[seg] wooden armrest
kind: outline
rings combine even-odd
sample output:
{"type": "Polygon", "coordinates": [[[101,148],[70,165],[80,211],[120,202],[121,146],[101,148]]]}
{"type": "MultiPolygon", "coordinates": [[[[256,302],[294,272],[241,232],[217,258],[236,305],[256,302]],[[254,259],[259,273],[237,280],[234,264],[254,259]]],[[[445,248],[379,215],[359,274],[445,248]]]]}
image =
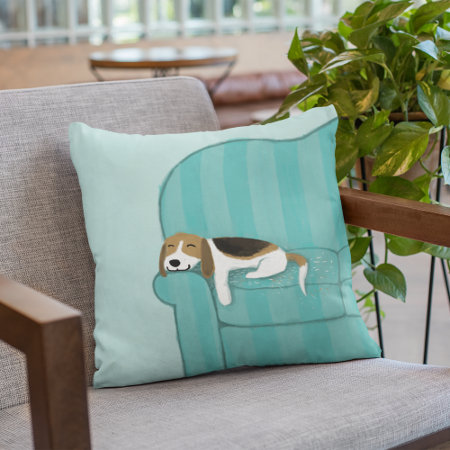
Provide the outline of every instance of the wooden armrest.
{"type": "Polygon", "coordinates": [[[47,296],[21,284],[10,280],[0,275],[0,338],[26,354],[27,363],[34,442],[35,447],[39,449],[90,449],[90,440],[81,326],[81,316],[78,311],[52,299],[47,296]]]}
{"type": "Polygon", "coordinates": [[[406,199],[341,187],[340,192],[345,222],[352,225],[392,234],[434,244],[450,247],[450,208],[438,205],[428,204],[406,199]]]}

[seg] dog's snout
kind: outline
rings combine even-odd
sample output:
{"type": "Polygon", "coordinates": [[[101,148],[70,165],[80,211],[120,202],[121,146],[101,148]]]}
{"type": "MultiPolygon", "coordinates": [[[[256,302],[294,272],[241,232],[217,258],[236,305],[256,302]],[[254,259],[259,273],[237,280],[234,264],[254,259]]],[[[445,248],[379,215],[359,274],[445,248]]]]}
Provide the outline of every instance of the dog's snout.
{"type": "Polygon", "coordinates": [[[178,267],[180,264],[181,263],[180,260],[176,259],[173,259],[169,261],[169,264],[174,267],[178,267]]]}

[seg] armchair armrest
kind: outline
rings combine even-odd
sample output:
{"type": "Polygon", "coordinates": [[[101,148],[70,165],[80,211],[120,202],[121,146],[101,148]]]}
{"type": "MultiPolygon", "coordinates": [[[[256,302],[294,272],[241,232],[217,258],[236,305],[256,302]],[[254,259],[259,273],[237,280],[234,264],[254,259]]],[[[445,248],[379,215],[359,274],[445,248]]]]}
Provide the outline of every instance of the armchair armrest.
{"type": "Polygon", "coordinates": [[[375,230],[434,244],[450,247],[450,208],[379,194],[347,188],[339,187],[345,222],[352,225],[375,230]]]}
{"type": "Polygon", "coordinates": [[[34,444],[36,448],[55,449],[90,449],[90,442],[86,388],[81,327],[81,316],[79,312],[36,291],[19,283],[10,280],[0,275],[0,338],[25,353],[27,362],[34,444]]]}

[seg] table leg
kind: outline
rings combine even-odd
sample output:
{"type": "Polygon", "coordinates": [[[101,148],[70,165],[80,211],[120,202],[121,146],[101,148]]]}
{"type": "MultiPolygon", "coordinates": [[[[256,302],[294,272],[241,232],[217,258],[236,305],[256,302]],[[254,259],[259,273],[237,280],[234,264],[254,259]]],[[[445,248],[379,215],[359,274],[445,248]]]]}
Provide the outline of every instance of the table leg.
{"type": "Polygon", "coordinates": [[[167,67],[169,68],[154,68],[153,71],[153,77],[155,78],[173,76],[178,76],[179,74],[179,68],[173,68],[167,67]]]}
{"type": "Polygon", "coordinates": [[[208,88],[207,87],[210,96],[212,97],[218,88],[224,81],[229,75],[235,64],[237,60],[238,59],[235,59],[229,63],[226,68],[222,76],[216,81],[212,87],[208,88]]]}
{"type": "Polygon", "coordinates": [[[100,82],[105,81],[104,79],[97,70],[95,66],[91,65],[90,66],[90,70],[93,74],[97,80],[98,81],[100,82]]]}

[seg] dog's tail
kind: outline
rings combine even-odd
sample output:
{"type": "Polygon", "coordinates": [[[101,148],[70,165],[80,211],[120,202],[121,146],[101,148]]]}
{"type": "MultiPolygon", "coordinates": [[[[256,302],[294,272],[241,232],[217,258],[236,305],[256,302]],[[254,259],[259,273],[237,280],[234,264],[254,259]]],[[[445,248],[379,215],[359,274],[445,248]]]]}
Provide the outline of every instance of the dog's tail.
{"type": "Polygon", "coordinates": [[[308,269],[308,264],[306,259],[302,256],[298,254],[292,253],[287,253],[286,256],[288,260],[296,262],[299,267],[299,283],[300,287],[306,297],[305,280],[307,275],[308,269]]]}

